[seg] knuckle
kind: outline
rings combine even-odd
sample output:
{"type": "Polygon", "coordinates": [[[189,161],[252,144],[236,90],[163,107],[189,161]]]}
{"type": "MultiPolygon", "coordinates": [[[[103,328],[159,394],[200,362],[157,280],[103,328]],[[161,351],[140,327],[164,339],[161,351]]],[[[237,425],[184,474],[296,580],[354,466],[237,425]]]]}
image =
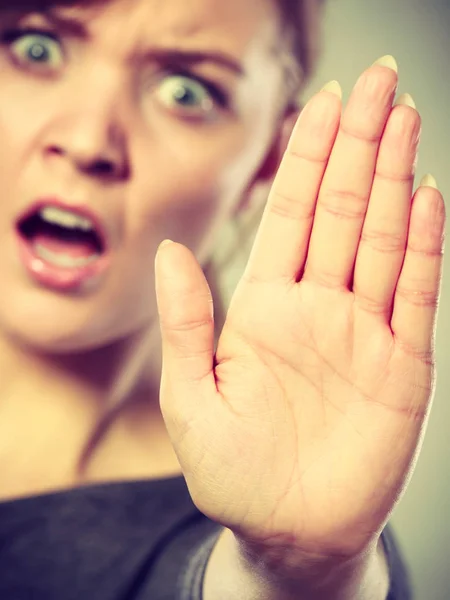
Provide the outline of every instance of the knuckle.
{"type": "Polygon", "coordinates": [[[292,196],[276,190],[273,194],[269,206],[269,211],[278,216],[285,218],[297,220],[304,220],[313,219],[314,211],[310,204],[302,200],[300,196],[297,199],[292,196]]]}
{"type": "Polygon", "coordinates": [[[442,244],[438,244],[436,247],[436,239],[431,239],[427,244],[425,236],[420,238],[417,244],[413,236],[410,236],[407,247],[408,252],[415,254],[421,255],[427,258],[435,259],[436,258],[441,259],[444,255],[444,250],[442,244]]]}
{"type": "Polygon", "coordinates": [[[175,334],[180,333],[185,333],[212,327],[214,323],[213,318],[208,318],[203,320],[191,319],[185,320],[181,322],[170,323],[170,332],[175,334]]]}
{"type": "Polygon", "coordinates": [[[350,189],[326,188],[319,193],[319,201],[318,205],[324,210],[340,218],[353,219],[361,219],[365,215],[367,207],[367,200],[366,196],[350,189]]]}
{"type": "Polygon", "coordinates": [[[311,265],[307,264],[305,270],[302,280],[303,283],[312,282],[316,285],[330,290],[348,292],[347,286],[343,284],[341,274],[330,272],[319,269],[313,269],[311,265]]]}
{"type": "Polygon", "coordinates": [[[378,133],[372,134],[364,131],[362,127],[358,127],[354,126],[351,128],[343,123],[342,123],[340,127],[339,134],[342,136],[347,137],[356,142],[361,142],[366,145],[373,146],[378,146],[382,138],[382,133],[378,133]]]}
{"type": "Polygon", "coordinates": [[[291,159],[296,162],[304,162],[322,167],[327,163],[328,158],[328,154],[325,156],[321,156],[313,155],[312,153],[308,154],[292,148],[288,148],[286,151],[285,156],[287,159],[291,159]]]}
{"type": "MultiPolygon", "coordinates": [[[[422,363],[427,366],[435,367],[436,361],[435,352],[433,347],[427,348],[419,348],[404,340],[400,340],[397,336],[396,338],[396,344],[405,354],[422,363]]],[[[430,387],[428,385],[425,390],[430,391],[430,387]]]]}
{"type": "Polygon", "coordinates": [[[369,246],[374,250],[381,253],[396,253],[400,252],[404,253],[406,245],[406,239],[404,235],[385,231],[372,229],[367,231],[363,230],[361,237],[360,244],[369,246]]]}
{"type": "Polygon", "coordinates": [[[410,287],[400,284],[398,284],[396,293],[410,304],[419,307],[430,308],[437,309],[439,304],[439,292],[435,290],[418,289],[418,286],[410,287]]]}
{"type": "Polygon", "coordinates": [[[384,302],[376,300],[367,296],[365,296],[358,292],[358,288],[354,286],[354,292],[356,301],[358,308],[369,314],[376,316],[385,316],[388,308],[384,302]]]}
{"type": "Polygon", "coordinates": [[[378,167],[375,171],[374,178],[380,180],[385,181],[390,184],[392,183],[397,184],[406,184],[408,185],[412,183],[414,179],[414,175],[409,168],[405,173],[397,172],[388,172],[384,170],[383,171],[378,167]]]}

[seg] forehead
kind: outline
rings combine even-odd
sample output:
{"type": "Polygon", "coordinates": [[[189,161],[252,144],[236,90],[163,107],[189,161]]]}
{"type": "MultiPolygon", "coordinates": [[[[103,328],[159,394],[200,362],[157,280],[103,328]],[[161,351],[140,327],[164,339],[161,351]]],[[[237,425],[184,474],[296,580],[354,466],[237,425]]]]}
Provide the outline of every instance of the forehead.
{"type": "MultiPolygon", "coordinates": [[[[279,18],[275,0],[82,0],[78,2],[67,0],[14,0],[14,10],[39,11],[48,10],[52,13],[81,21],[93,36],[115,38],[118,45],[133,46],[144,44],[151,44],[154,39],[161,45],[188,44],[209,44],[213,41],[216,47],[233,49],[236,54],[243,54],[250,43],[257,44],[272,52],[278,38],[279,18]]],[[[6,0],[0,0],[0,9],[11,9],[11,3],[6,0]]]]}

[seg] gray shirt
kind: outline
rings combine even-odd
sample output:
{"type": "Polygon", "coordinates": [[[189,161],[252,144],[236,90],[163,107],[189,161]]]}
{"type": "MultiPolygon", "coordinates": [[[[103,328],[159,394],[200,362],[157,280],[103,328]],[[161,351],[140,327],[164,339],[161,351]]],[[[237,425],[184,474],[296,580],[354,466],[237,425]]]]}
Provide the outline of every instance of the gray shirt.
{"type": "MultiPolygon", "coordinates": [[[[17,600],[200,600],[205,567],[221,527],[200,513],[191,500],[184,478],[180,476],[164,479],[101,484],[0,502],[0,599],[17,600]]],[[[388,558],[391,578],[390,600],[412,600],[411,589],[407,570],[399,553],[391,527],[387,526],[382,535],[388,558]]]]}

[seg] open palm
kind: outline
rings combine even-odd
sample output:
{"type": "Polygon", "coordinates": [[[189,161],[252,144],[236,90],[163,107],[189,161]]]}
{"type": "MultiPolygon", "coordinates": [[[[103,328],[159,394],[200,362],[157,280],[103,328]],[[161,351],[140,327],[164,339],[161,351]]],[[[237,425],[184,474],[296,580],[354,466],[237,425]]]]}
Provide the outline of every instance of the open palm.
{"type": "Polygon", "coordinates": [[[411,106],[392,106],[397,86],[397,73],[389,68],[374,64],[358,79],[342,117],[340,97],[326,91],[317,94],[303,110],[275,180],[245,273],[237,287],[214,355],[211,293],[198,263],[188,249],[176,243],[159,252],[156,282],[163,346],[161,408],[193,500],[207,516],[245,537],[266,543],[288,540],[307,553],[352,555],[365,547],[382,530],[413,471],[435,387],[434,336],[443,257],[444,205],[440,193],[431,187],[420,187],[412,199],[416,156],[421,124],[419,115],[411,106]]]}

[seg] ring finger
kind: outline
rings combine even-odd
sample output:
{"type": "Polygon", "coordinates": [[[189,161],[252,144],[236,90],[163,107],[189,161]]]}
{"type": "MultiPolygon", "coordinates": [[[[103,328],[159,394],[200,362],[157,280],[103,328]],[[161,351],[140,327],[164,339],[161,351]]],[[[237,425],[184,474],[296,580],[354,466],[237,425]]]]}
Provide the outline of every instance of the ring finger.
{"type": "MultiPolygon", "coordinates": [[[[418,144],[421,131],[421,119],[414,106],[395,106],[389,118],[380,148],[372,190],[359,247],[354,275],[353,288],[359,306],[372,313],[384,316],[390,316],[395,289],[404,259],[407,237],[418,144]]],[[[398,99],[402,104],[413,99],[403,96],[398,99]]]]}

